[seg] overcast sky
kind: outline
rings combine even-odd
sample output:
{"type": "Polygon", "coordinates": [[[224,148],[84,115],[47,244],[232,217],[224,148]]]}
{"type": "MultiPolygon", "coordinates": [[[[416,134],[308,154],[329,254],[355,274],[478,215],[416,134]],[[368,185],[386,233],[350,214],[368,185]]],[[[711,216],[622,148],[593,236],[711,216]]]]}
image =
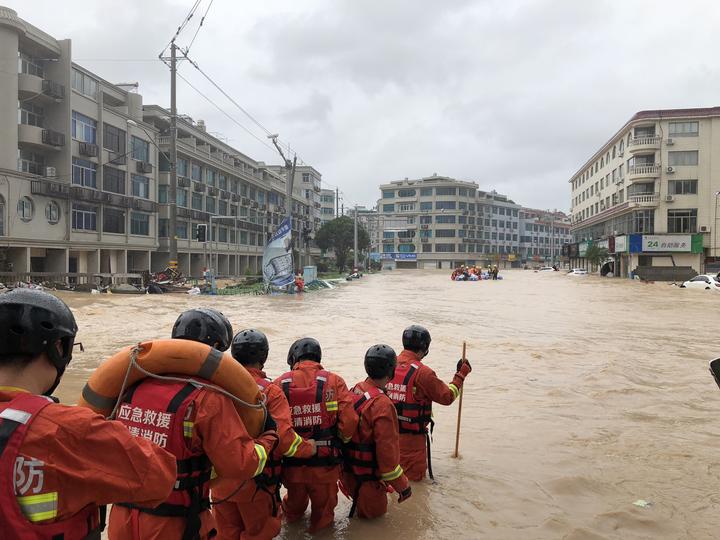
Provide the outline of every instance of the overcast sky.
{"type": "MultiPolygon", "coordinates": [[[[189,56],[259,122],[292,145],[300,158],[320,171],[326,184],[339,185],[346,204],[375,204],[379,183],[438,174],[477,182],[483,190],[495,189],[526,206],[569,209],[568,178],[637,110],[720,105],[720,76],[718,70],[720,4],[716,1],[616,0],[274,0],[270,2],[215,0],[189,56]]],[[[195,0],[0,0],[22,17],[59,39],[72,38],[74,60],[112,82],[139,82],[144,102],[169,106],[169,76],[167,68],[155,60],[195,0]]],[[[260,161],[279,162],[277,156],[179,80],[179,111],[205,123],[239,150],[260,161]]],[[[179,72],[263,141],[266,134],[186,63],[179,72]]],[[[202,0],[197,14],[178,41],[187,46],[210,0],[202,0]]]]}

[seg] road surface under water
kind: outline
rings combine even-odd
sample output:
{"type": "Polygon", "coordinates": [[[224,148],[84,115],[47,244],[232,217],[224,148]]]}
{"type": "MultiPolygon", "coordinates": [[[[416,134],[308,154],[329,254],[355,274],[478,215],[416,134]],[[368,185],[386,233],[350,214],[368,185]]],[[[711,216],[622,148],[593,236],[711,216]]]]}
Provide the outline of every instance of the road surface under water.
{"type": "MultiPolygon", "coordinates": [[[[350,504],[341,496],[334,529],[316,537],[345,539],[390,538],[396,540],[490,538],[513,539],[716,538],[720,527],[720,453],[720,393],[707,371],[708,360],[720,354],[719,328],[720,294],[683,290],[672,286],[518,270],[505,272],[502,282],[453,283],[446,272],[395,271],[367,277],[331,291],[268,297],[111,296],[63,295],[76,312],[86,353],[77,354],[58,392],[66,402],[75,402],[88,375],[99,362],[123,346],[145,339],[167,337],[179,311],[202,305],[220,308],[238,329],[255,326],[267,334],[271,345],[267,371],[273,377],[284,372],[287,348],[294,339],[308,334],[321,340],[326,368],[339,372],[351,386],[363,377],[362,358],[368,346],[381,341],[399,349],[402,329],[413,322],[428,326],[434,336],[428,362],[444,380],[450,380],[465,339],[474,371],[468,378],[464,400],[460,459],[452,459],[457,405],[437,408],[433,451],[436,482],[413,485],[414,496],[401,506],[393,502],[387,517],[370,523],[346,519],[350,504]],[[641,498],[652,504],[644,509],[632,504],[641,498]]],[[[283,528],[282,539],[303,538],[303,523],[283,528]]]]}

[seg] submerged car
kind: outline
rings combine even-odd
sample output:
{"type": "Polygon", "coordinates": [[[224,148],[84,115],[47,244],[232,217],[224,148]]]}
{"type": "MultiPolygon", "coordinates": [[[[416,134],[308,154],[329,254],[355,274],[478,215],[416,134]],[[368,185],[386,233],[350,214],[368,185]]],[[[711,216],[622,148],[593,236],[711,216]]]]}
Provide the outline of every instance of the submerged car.
{"type": "Polygon", "coordinates": [[[588,275],[588,273],[586,269],[582,268],[575,268],[570,271],[567,275],[574,276],[583,276],[588,275]]]}
{"type": "Polygon", "coordinates": [[[706,290],[713,290],[720,293],[720,281],[716,275],[698,275],[679,286],[683,288],[706,290]]]}

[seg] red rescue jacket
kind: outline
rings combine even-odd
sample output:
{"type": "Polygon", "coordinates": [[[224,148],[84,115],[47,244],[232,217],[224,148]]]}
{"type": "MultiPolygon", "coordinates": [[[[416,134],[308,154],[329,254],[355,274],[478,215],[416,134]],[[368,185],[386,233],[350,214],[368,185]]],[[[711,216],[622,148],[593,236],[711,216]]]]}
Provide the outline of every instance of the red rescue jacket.
{"type": "Polygon", "coordinates": [[[126,425],[131,434],[150,440],[175,456],[177,461],[177,479],[174,489],[166,501],[155,508],[147,508],[130,504],[120,504],[128,508],[160,517],[187,519],[185,534],[196,535],[201,527],[200,514],[210,509],[209,487],[212,465],[206,454],[191,449],[194,415],[193,404],[201,389],[194,384],[182,382],[169,382],[148,378],[130,388],[123,398],[123,402],[118,411],[116,419],[126,425]]]}
{"type": "Polygon", "coordinates": [[[286,458],[282,461],[284,466],[316,466],[320,467],[333,466],[341,463],[341,443],[337,433],[337,419],[338,405],[337,396],[327,402],[325,389],[330,373],[323,369],[319,369],[316,374],[311,385],[306,387],[295,386],[295,378],[296,372],[292,371],[286,373],[278,379],[289,404],[293,423],[294,430],[305,439],[315,439],[318,454],[310,458],[305,459],[295,458],[286,458]]]}
{"type": "Polygon", "coordinates": [[[422,435],[426,435],[428,424],[432,424],[432,401],[417,399],[414,392],[415,380],[422,364],[418,360],[410,363],[399,363],[396,368],[395,375],[386,387],[387,395],[394,403],[398,414],[399,432],[404,433],[422,435]]]}
{"type": "MultiPolygon", "coordinates": [[[[367,441],[362,439],[359,428],[353,436],[351,440],[345,446],[345,468],[355,476],[358,482],[371,481],[380,479],[380,474],[378,470],[376,447],[374,440],[367,441]]],[[[354,407],[357,414],[362,418],[362,413],[372,401],[383,393],[380,389],[374,387],[363,393],[356,396],[354,407]]]]}
{"type": "Polygon", "coordinates": [[[0,523],[2,527],[2,538],[9,540],[49,540],[60,537],[65,540],[92,539],[100,539],[101,532],[104,528],[104,506],[101,513],[95,505],[89,505],[69,519],[45,524],[38,524],[33,522],[46,520],[53,512],[57,513],[59,493],[50,491],[41,492],[22,496],[16,495],[15,469],[21,445],[29,429],[40,411],[52,402],[49,398],[22,392],[8,402],[0,403],[0,484],[0,523]]]}

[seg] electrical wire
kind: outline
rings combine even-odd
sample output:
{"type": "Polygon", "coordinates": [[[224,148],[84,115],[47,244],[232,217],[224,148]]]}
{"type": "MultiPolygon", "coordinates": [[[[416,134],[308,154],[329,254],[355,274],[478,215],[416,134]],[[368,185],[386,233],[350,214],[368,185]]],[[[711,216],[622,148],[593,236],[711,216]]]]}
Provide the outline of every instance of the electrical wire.
{"type": "Polygon", "coordinates": [[[181,24],[174,35],[162,51],[159,56],[160,58],[164,54],[168,47],[173,44],[190,21],[202,0],[195,0],[195,2],[191,8],[190,11],[181,24]]]}
{"type": "Polygon", "coordinates": [[[189,52],[198,35],[200,30],[202,27],[206,17],[214,1],[215,0],[211,0],[206,10],[204,15],[202,17],[194,35],[189,44],[184,51],[186,55],[189,52]]]}

